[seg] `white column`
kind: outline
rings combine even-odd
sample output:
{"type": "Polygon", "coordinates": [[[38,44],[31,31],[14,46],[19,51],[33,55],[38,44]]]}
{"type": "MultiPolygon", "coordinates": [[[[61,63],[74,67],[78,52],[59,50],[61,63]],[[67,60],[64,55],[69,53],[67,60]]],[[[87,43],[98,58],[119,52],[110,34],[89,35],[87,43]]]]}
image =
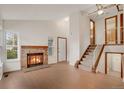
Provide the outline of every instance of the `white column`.
{"type": "Polygon", "coordinates": [[[3,55],[2,57],[3,53],[3,29],[2,20],[0,16],[0,81],[2,79],[3,71],[3,55]]]}
{"type": "Polygon", "coordinates": [[[77,12],[76,12],[72,14],[71,13],[70,20],[70,34],[69,39],[70,43],[69,41],[70,46],[69,44],[70,48],[69,62],[72,66],[73,65],[77,62],[76,61],[80,59],[80,57],[84,51],[85,51],[87,47],[90,43],[90,20],[87,15],[83,14],[81,14],[83,13],[79,11],[77,12]]]}
{"type": "Polygon", "coordinates": [[[70,50],[70,52],[69,55],[70,53],[69,58],[69,64],[74,65],[77,60],[79,60],[80,53],[79,50],[80,50],[79,47],[79,13],[77,12],[78,13],[73,13],[70,17],[70,29],[69,42],[70,46],[69,44],[70,48],[69,47],[70,50]]]}

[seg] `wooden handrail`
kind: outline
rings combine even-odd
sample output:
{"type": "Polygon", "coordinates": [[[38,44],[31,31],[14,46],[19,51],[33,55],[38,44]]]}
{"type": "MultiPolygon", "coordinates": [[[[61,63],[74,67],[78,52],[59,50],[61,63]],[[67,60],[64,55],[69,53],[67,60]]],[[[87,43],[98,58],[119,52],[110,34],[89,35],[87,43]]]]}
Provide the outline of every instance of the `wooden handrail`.
{"type": "Polygon", "coordinates": [[[99,61],[101,57],[102,53],[104,49],[104,46],[106,45],[103,45],[101,50],[97,58],[97,59],[93,68],[93,72],[96,72],[97,67],[99,63],[99,61]]]}
{"type": "Polygon", "coordinates": [[[79,62],[83,60],[82,59],[90,45],[89,44],[85,51],[82,55],[79,60],[76,61],[75,66],[77,68],[79,67],[77,66],[81,63],[79,62]]]}
{"type": "Polygon", "coordinates": [[[124,44],[103,44],[106,46],[115,46],[120,45],[124,45],[124,44]]]}

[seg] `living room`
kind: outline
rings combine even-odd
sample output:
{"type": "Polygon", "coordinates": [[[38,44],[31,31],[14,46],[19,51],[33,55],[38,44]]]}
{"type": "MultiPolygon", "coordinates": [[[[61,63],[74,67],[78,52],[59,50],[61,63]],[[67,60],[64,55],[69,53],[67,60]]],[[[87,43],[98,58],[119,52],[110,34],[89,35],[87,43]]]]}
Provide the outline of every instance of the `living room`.
{"type": "Polygon", "coordinates": [[[123,4],[61,4],[60,5],[54,4],[18,4],[0,4],[0,60],[1,60],[0,64],[1,69],[0,71],[1,75],[0,88],[12,88],[16,89],[20,88],[23,89],[27,88],[34,89],[55,88],[59,89],[68,88],[74,89],[75,88],[124,88],[123,79],[123,64],[124,60],[122,60],[124,57],[124,48],[123,18],[123,4]],[[117,76],[109,75],[110,68],[107,62],[111,62],[109,61],[113,62],[113,68],[118,71],[117,76]],[[106,20],[116,15],[117,15],[110,23],[109,20],[106,20]],[[112,29],[113,33],[111,35],[108,31],[112,29]],[[110,55],[110,53],[116,53],[120,55],[110,55]],[[95,25],[91,26],[91,21],[95,23],[95,25]],[[91,57],[90,54],[91,50],[96,51],[92,53],[91,57]],[[115,63],[115,60],[120,61],[119,64],[115,63]],[[102,9],[104,13],[99,14],[102,9]],[[94,31],[94,27],[96,31],[92,33],[91,31],[94,31]],[[94,53],[96,58],[94,59],[94,53]],[[77,68],[74,68],[76,64],[77,68]],[[89,83],[92,82],[92,84],[89,83]]]}

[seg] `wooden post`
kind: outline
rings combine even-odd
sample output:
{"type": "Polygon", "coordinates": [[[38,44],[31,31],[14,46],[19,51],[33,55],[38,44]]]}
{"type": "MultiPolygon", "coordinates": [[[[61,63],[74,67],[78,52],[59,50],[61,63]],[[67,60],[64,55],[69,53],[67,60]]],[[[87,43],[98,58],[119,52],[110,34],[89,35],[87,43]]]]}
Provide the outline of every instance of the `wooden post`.
{"type": "Polygon", "coordinates": [[[107,64],[107,53],[105,53],[105,74],[107,74],[107,67],[108,69],[107,64]]]}
{"type": "Polygon", "coordinates": [[[122,54],[122,62],[121,60],[122,66],[121,65],[122,68],[122,72],[121,70],[122,74],[123,75],[121,75],[124,83],[124,54],[122,54]]]}

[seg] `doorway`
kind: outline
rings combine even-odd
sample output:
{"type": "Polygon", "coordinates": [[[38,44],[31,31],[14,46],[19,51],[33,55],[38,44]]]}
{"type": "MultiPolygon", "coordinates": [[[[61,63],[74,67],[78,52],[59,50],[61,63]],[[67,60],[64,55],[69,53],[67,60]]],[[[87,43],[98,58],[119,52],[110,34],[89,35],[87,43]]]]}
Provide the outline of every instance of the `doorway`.
{"type": "Polygon", "coordinates": [[[112,16],[112,17],[105,18],[105,44],[117,44],[118,43],[117,40],[117,14],[116,16],[112,16]]]}
{"type": "Polygon", "coordinates": [[[92,20],[90,20],[90,44],[93,45],[95,44],[95,22],[92,20]]]}
{"type": "Polygon", "coordinates": [[[63,37],[57,37],[57,62],[67,62],[67,38],[63,37]]]}
{"type": "Polygon", "coordinates": [[[105,74],[106,74],[120,78],[123,78],[123,65],[122,58],[123,54],[122,53],[112,52],[106,52],[105,55],[105,74]]]}

